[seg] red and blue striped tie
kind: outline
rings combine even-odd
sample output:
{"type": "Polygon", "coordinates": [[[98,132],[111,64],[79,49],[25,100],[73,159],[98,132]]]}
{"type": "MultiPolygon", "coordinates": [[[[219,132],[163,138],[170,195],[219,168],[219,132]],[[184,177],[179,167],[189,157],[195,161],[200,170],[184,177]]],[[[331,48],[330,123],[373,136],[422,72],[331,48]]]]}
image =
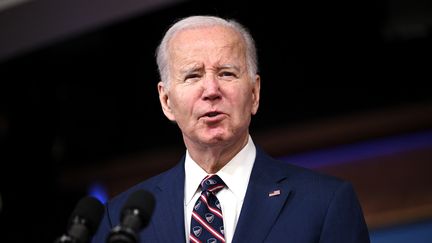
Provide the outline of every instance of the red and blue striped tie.
{"type": "Polygon", "coordinates": [[[225,242],[223,220],[221,206],[215,194],[226,186],[220,177],[216,175],[208,175],[202,180],[201,185],[202,192],[194,206],[192,213],[190,238],[190,243],[220,243],[225,242]]]}

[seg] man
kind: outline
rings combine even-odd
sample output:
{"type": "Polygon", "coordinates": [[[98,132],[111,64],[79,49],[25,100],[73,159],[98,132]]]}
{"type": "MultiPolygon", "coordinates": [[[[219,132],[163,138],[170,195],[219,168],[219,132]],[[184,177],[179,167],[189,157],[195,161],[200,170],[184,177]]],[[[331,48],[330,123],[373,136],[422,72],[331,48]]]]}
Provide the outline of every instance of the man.
{"type": "Polygon", "coordinates": [[[159,97],[164,115],[179,126],[187,149],[186,154],[176,167],[137,185],[111,200],[107,205],[107,212],[93,242],[104,242],[111,228],[118,224],[122,206],[129,195],[140,188],[153,193],[156,199],[156,206],[150,223],[139,235],[141,242],[220,242],[251,243],[255,242],[332,243],[362,243],[369,242],[368,232],[359,203],[353,190],[349,183],[277,161],[255,146],[249,134],[250,117],[257,113],[260,97],[260,78],[257,74],[257,60],[254,42],[249,33],[239,23],[210,16],[192,16],[179,21],[167,31],[157,51],[157,61],[162,81],[158,85],[159,97]],[[210,190],[206,185],[215,185],[210,190]]]}

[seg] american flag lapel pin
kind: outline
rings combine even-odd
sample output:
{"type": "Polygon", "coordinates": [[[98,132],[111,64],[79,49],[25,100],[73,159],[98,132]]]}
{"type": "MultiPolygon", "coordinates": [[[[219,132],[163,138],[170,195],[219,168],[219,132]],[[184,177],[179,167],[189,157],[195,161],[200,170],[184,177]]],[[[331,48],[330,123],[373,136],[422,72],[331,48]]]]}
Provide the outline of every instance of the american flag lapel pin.
{"type": "Polygon", "coordinates": [[[281,194],[281,191],[279,190],[276,190],[269,192],[268,196],[270,197],[277,196],[281,194]]]}

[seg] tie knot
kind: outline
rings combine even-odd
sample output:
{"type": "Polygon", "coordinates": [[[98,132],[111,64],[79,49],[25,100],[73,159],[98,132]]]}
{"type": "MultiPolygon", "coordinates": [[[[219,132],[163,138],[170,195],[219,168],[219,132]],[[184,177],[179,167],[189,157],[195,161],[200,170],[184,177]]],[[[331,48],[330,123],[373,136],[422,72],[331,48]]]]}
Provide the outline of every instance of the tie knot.
{"type": "Polygon", "coordinates": [[[207,191],[215,194],[226,186],[222,179],[217,175],[208,175],[203,179],[201,183],[201,187],[203,191],[207,191]]]}

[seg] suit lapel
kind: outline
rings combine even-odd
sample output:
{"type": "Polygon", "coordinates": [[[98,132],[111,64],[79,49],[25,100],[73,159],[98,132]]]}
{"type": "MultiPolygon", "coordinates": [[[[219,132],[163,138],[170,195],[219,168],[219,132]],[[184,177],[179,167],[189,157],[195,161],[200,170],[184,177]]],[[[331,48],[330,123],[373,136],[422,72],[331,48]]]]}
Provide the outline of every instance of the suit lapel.
{"type": "Polygon", "coordinates": [[[168,173],[158,186],[159,190],[157,198],[157,207],[163,207],[159,211],[161,216],[155,217],[154,224],[155,229],[159,242],[185,242],[184,221],[184,181],[185,177],[184,168],[184,159],[168,173]]]}
{"type": "Polygon", "coordinates": [[[286,176],[281,174],[279,168],[272,166],[273,160],[264,154],[261,150],[257,149],[257,156],[251,175],[241,212],[233,239],[233,243],[252,242],[263,242],[270,231],[287,200],[290,190],[288,186],[283,181],[286,176]]]}

